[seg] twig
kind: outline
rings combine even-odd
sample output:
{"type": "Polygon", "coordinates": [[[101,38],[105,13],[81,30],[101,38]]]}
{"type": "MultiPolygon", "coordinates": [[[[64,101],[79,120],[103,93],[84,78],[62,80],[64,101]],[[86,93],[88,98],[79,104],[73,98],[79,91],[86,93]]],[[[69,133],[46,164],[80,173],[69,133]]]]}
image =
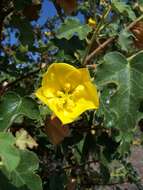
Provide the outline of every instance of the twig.
{"type": "Polygon", "coordinates": [[[74,169],[82,167],[88,164],[97,163],[100,161],[96,160],[90,160],[92,161],[88,161],[84,163],[76,165],[71,165],[63,167],[64,170],[74,169]]]}
{"type": "Polygon", "coordinates": [[[85,66],[86,64],[86,58],[90,52],[93,44],[94,43],[97,36],[103,23],[104,23],[105,18],[107,17],[111,9],[111,6],[109,6],[107,10],[103,13],[101,20],[97,26],[93,34],[89,44],[85,52],[85,54],[82,61],[82,65],[85,66]]]}
{"type": "Polygon", "coordinates": [[[88,63],[94,56],[101,52],[101,50],[102,50],[109,44],[114,41],[115,37],[111,37],[108,39],[94,50],[91,54],[89,54],[85,60],[84,64],[88,63]]]}
{"type": "Polygon", "coordinates": [[[1,87],[0,92],[0,96],[3,95],[4,91],[5,92],[11,87],[17,83],[23,80],[36,74],[41,70],[46,67],[47,67],[47,65],[46,63],[43,67],[42,64],[39,65],[41,66],[37,69],[28,73],[23,75],[15,80],[6,84],[6,85],[2,87],[0,86],[1,87]]]}
{"type": "Polygon", "coordinates": [[[40,68],[36,70],[28,73],[27,74],[20,77],[13,81],[9,83],[1,89],[0,96],[4,94],[3,93],[9,89],[9,88],[22,80],[31,76],[34,75],[39,72],[41,68],[40,68]]]}

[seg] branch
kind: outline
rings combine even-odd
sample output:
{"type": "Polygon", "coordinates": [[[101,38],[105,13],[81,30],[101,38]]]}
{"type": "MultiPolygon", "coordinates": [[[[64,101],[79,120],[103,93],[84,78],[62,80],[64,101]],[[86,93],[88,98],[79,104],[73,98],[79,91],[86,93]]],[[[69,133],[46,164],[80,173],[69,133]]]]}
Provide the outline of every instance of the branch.
{"type": "Polygon", "coordinates": [[[87,56],[85,60],[84,65],[86,65],[86,63],[87,63],[96,55],[102,51],[100,50],[102,50],[108,45],[112,42],[114,41],[115,37],[111,37],[108,39],[94,50],[92,53],[87,56]]]}
{"type": "Polygon", "coordinates": [[[22,80],[31,76],[34,75],[39,72],[41,68],[40,68],[36,70],[28,73],[22,76],[11,82],[4,86],[1,86],[0,91],[0,96],[4,94],[4,92],[5,92],[11,87],[22,80]]]}

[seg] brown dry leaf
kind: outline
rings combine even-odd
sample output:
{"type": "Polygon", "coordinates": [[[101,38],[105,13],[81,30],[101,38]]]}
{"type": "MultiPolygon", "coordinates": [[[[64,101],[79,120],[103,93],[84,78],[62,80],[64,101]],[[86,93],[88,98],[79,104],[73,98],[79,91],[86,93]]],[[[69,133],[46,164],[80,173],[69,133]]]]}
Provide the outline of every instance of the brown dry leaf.
{"type": "Polygon", "coordinates": [[[22,129],[20,129],[20,130],[16,132],[16,141],[15,143],[18,148],[24,150],[27,148],[30,148],[31,149],[38,146],[38,145],[34,139],[30,136],[26,130],[22,129]]]}
{"type": "Polygon", "coordinates": [[[70,14],[76,9],[77,5],[77,1],[75,0],[56,0],[57,4],[62,8],[63,8],[66,13],[70,14]]]}
{"type": "Polygon", "coordinates": [[[50,117],[52,118],[47,118],[45,124],[45,131],[49,138],[49,140],[52,144],[57,145],[61,143],[64,139],[64,138],[69,136],[70,134],[69,128],[67,126],[63,126],[60,120],[56,117],[50,117]]]}
{"type": "Polygon", "coordinates": [[[131,32],[134,34],[135,38],[134,42],[135,46],[139,49],[143,49],[143,21],[140,21],[136,23],[136,25],[131,28],[131,32]]]}

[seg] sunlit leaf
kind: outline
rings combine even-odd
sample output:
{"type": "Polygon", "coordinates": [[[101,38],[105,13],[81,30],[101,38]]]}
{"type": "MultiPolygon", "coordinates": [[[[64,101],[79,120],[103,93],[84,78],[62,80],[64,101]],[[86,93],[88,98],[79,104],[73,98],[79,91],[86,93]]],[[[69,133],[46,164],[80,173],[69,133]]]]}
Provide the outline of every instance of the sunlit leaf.
{"type": "Polygon", "coordinates": [[[90,27],[86,24],[84,24],[84,25],[79,22],[79,20],[71,18],[67,19],[65,21],[60,27],[57,31],[56,34],[57,38],[61,39],[62,38],[66,38],[68,40],[71,38],[73,37],[71,36],[78,35],[79,39],[81,40],[85,39],[88,33],[92,31],[91,27],[90,27]]]}
{"type": "Polygon", "coordinates": [[[99,86],[103,88],[108,85],[114,84],[115,88],[113,92],[113,93],[110,94],[110,98],[107,103],[107,98],[104,102],[102,106],[106,111],[105,118],[105,122],[106,120],[105,126],[110,124],[110,127],[115,127],[121,130],[121,134],[120,139],[122,141],[126,143],[131,141],[132,137],[131,134],[129,138],[127,138],[127,133],[128,135],[133,132],[132,131],[136,124],[138,120],[139,112],[139,106],[143,98],[142,94],[143,90],[142,86],[143,80],[143,53],[139,53],[133,58],[129,61],[121,54],[117,52],[112,52],[104,56],[104,63],[98,66],[97,69],[96,81],[99,86]]]}
{"type": "Polygon", "coordinates": [[[124,14],[122,13],[126,14],[127,13],[129,18],[133,20],[136,18],[135,14],[131,8],[132,7],[128,5],[126,1],[118,0],[112,0],[112,4],[115,9],[118,10],[119,13],[124,14]]]}
{"type": "Polygon", "coordinates": [[[0,151],[1,165],[5,166],[8,171],[10,172],[14,170],[18,165],[20,160],[20,156],[18,151],[14,145],[15,141],[14,137],[9,133],[6,133],[0,132],[0,144],[1,148],[0,151]]]}
{"type": "Polygon", "coordinates": [[[127,52],[131,50],[130,48],[133,43],[132,38],[133,38],[133,34],[129,32],[128,32],[125,30],[124,30],[119,34],[119,38],[118,42],[122,49],[123,50],[127,52]]]}

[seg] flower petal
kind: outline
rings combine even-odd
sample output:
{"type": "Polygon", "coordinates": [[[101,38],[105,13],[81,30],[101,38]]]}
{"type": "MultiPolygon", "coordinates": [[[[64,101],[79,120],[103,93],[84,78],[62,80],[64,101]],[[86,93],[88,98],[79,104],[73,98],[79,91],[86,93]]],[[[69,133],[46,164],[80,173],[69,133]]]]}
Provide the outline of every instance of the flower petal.
{"type": "Polygon", "coordinates": [[[73,89],[78,83],[79,85],[80,79],[81,81],[80,71],[76,68],[75,67],[65,63],[53,63],[53,64],[49,66],[47,73],[46,73],[44,78],[43,81],[42,85],[46,85],[50,83],[52,80],[52,84],[50,84],[56,87],[56,88],[60,86],[61,91],[63,89],[64,89],[65,86],[63,86],[67,83],[70,83],[72,86],[73,89]],[[48,79],[50,78],[51,80],[48,79]]]}
{"type": "Polygon", "coordinates": [[[41,87],[38,89],[37,90],[35,93],[36,96],[43,102],[44,102],[44,99],[50,99],[55,97],[53,93],[51,93],[53,92],[48,89],[43,87],[41,87]]]}
{"type": "Polygon", "coordinates": [[[89,82],[90,81],[91,83],[91,79],[90,74],[87,68],[80,68],[79,70],[82,84],[84,82],[89,82]]]}

